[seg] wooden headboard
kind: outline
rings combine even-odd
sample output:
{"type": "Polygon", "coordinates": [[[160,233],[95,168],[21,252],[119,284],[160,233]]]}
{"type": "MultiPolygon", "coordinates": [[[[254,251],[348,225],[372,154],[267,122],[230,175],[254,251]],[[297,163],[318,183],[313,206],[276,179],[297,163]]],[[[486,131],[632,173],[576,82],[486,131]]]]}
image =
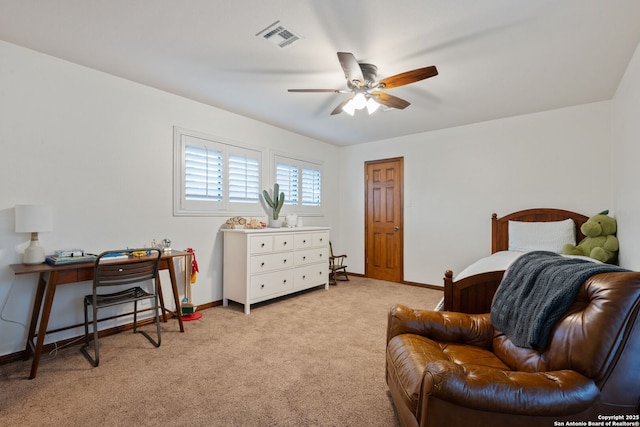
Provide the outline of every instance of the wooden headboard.
{"type": "Polygon", "coordinates": [[[508,250],[509,238],[508,225],[509,221],[536,222],[541,222],[560,221],[568,219],[572,219],[576,225],[576,243],[580,242],[585,236],[581,233],[580,228],[584,222],[588,221],[588,217],[578,213],[559,209],[547,208],[535,208],[512,213],[501,218],[498,218],[495,212],[492,216],[492,253],[505,250],[508,250]]]}

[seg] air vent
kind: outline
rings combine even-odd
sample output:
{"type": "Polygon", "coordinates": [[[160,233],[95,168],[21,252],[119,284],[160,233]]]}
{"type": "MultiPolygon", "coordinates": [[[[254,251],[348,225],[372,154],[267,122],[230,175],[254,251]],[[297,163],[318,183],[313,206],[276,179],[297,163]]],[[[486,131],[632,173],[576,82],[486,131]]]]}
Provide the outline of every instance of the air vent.
{"type": "Polygon", "coordinates": [[[301,37],[297,35],[292,31],[284,26],[280,21],[276,21],[268,27],[256,34],[256,35],[280,48],[288,48],[295,42],[301,39],[301,37]]]}

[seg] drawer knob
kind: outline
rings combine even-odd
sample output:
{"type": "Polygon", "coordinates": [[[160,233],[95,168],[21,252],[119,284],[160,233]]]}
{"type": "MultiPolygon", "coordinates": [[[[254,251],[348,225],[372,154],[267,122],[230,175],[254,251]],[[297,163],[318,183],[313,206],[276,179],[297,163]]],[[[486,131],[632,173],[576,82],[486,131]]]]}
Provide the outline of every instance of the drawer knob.
{"type": "Polygon", "coordinates": [[[303,256],[303,260],[306,260],[306,256],[303,256]]]}
{"type": "Polygon", "coordinates": [[[303,243],[306,243],[306,239],[305,240],[304,238],[303,243]]]}
{"type": "Polygon", "coordinates": [[[303,281],[306,277],[306,275],[303,275],[302,277],[303,281]]]}
{"type": "Polygon", "coordinates": [[[263,243],[262,242],[261,247],[264,247],[265,245],[265,243],[263,243]]]}
{"type": "Polygon", "coordinates": [[[287,244],[287,243],[285,240],[283,244],[285,247],[287,244]]]}
{"type": "Polygon", "coordinates": [[[265,263],[263,261],[261,264],[261,267],[263,267],[265,263]]]}
{"type": "Polygon", "coordinates": [[[287,280],[285,278],[283,281],[283,284],[286,284],[287,280]]]}
{"type": "Polygon", "coordinates": [[[265,286],[263,283],[261,286],[261,288],[262,290],[265,286]]]}
{"type": "Polygon", "coordinates": [[[286,264],[287,260],[288,259],[284,259],[283,262],[284,263],[286,264]]]}

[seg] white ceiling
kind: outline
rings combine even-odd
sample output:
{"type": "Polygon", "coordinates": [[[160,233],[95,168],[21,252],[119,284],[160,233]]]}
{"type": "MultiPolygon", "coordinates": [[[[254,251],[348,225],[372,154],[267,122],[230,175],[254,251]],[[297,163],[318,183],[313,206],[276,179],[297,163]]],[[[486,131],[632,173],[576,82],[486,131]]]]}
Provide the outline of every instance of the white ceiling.
{"type": "Polygon", "coordinates": [[[640,0],[205,0],[0,0],[0,39],[278,126],[307,136],[338,145],[361,143],[506,117],[611,99],[640,39],[640,0]],[[379,111],[369,117],[364,109],[352,117],[344,113],[331,117],[330,112],[348,95],[343,93],[288,93],[289,88],[347,89],[344,76],[336,55],[338,51],[352,52],[359,60],[377,65],[379,78],[435,64],[440,75],[406,86],[391,89],[387,91],[412,103],[406,110],[379,111]],[[302,39],[285,50],[255,35],[277,20],[302,39]]]}

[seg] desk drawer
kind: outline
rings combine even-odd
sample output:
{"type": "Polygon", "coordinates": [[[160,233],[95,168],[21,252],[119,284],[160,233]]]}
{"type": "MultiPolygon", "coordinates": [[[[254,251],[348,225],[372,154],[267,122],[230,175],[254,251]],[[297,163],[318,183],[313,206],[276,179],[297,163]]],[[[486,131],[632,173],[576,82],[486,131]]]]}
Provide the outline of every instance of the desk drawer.
{"type": "Polygon", "coordinates": [[[92,268],[87,268],[85,269],[79,269],[77,272],[77,277],[78,281],[89,281],[87,280],[93,281],[94,274],[94,269],[92,268]]]}
{"type": "Polygon", "coordinates": [[[55,270],[49,273],[49,277],[48,281],[51,281],[52,278],[58,285],[63,284],[74,283],[84,281],[93,280],[93,266],[90,267],[74,269],[64,270],[55,270]]]}

